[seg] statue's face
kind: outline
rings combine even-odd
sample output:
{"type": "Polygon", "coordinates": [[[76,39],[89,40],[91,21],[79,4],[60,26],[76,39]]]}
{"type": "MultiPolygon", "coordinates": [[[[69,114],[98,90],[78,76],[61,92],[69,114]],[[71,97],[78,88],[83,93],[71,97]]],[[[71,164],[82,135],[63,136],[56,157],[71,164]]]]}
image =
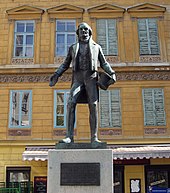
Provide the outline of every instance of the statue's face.
{"type": "Polygon", "coordinates": [[[84,23],[82,25],[81,23],[78,29],[78,39],[81,41],[87,42],[88,41],[90,37],[89,30],[90,30],[88,25],[84,23]]]}

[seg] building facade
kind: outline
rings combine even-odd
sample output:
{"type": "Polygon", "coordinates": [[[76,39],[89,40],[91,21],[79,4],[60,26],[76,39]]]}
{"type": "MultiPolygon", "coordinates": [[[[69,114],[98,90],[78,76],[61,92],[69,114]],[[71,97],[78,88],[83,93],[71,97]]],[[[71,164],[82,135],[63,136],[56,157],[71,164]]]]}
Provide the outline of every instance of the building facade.
{"type": "MultiPolygon", "coordinates": [[[[66,104],[71,82],[71,68],[64,73],[55,87],[49,87],[49,78],[63,61],[66,56],[68,47],[76,41],[76,29],[79,23],[85,21],[92,27],[94,40],[101,45],[107,60],[116,72],[117,82],[106,91],[100,90],[99,95],[99,139],[107,142],[108,148],[113,148],[114,166],[114,179],[113,186],[115,193],[148,192],[168,192],[170,186],[170,111],[170,0],[150,0],[146,1],[142,0],[129,1],[125,0],[118,2],[113,0],[101,1],[72,1],[66,0],[59,2],[51,0],[46,1],[42,0],[7,0],[0,2],[0,129],[0,182],[13,182],[32,181],[35,193],[39,192],[37,184],[41,183],[46,184],[48,163],[47,156],[48,150],[54,148],[56,142],[65,136],[66,118],[66,104]]],[[[89,142],[90,132],[88,118],[88,107],[84,104],[79,104],[76,111],[75,142],[89,142]]]]}

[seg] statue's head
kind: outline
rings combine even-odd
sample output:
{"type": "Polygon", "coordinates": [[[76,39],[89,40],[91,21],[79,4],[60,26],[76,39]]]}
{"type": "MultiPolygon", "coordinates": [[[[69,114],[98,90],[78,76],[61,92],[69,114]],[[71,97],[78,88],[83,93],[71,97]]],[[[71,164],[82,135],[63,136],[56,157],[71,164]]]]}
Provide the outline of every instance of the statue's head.
{"type": "Polygon", "coordinates": [[[87,23],[83,22],[84,23],[80,23],[76,32],[77,36],[78,34],[78,39],[81,41],[87,42],[90,38],[92,34],[92,29],[91,28],[87,23]]]}

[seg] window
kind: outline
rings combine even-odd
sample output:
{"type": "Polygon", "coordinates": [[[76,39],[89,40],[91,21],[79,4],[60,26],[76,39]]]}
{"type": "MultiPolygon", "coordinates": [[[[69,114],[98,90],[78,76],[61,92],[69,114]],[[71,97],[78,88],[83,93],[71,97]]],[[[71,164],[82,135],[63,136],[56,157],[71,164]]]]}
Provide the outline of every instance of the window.
{"type": "Polygon", "coordinates": [[[140,55],[158,55],[160,54],[159,43],[158,32],[157,19],[155,18],[150,18],[146,19],[138,19],[138,33],[139,39],[140,51],[140,55]]]}
{"type": "Polygon", "coordinates": [[[104,54],[107,55],[113,55],[117,56],[118,54],[118,47],[117,34],[117,30],[116,19],[97,19],[97,40],[98,44],[100,44],[102,48],[104,54]]]}
{"type": "Polygon", "coordinates": [[[131,47],[131,50],[134,50],[135,61],[137,62],[146,63],[157,63],[158,66],[160,62],[165,62],[167,57],[165,34],[164,16],[166,9],[166,7],[152,3],[143,3],[141,4],[132,6],[132,7],[127,8],[127,11],[130,15],[132,23],[133,37],[133,47],[131,47]]]}
{"type": "Polygon", "coordinates": [[[8,64],[16,65],[22,65],[39,64],[40,62],[40,44],[41,26],[42,16],[44,12],[44,10],[34,6],[24,5],[20,5],[22,6],[15,7],[6,11],[8,20],[9,21],[8,48],[8,64]]]}
{"type": "Polygon", "coordinates": [[[121,112],[120,95],[120,91],[119,89],[116,89],[112,90],[108,90],[106,91],[100,90],[100,102],[99,106],[100,112],[100,127],[104,128],[107,127],[120,128],[121,126],[121,112]]]}
{"type": "Polygon", "coordinates": [[[50,63],[54,63],[58,65],[59,65],[64,61],[66,54],[67,56],[68,47],[72,44],[76,42],[76,26],[83,21],[83,18],[84,8],[79,7],[69,4],[60,4],[62,5],[55,6],[48,9],[47,8],[47,13],[50,20],[50,47],[50,63]]]}
{"type": "Polygon", "coordinates": [[[114,177],[113,189],[114,191],[112,192],[117,193],[124,193],[124,168],[125,167],[121,166],[114,165],[114,167],[113,171],[114,177]]]}
{"type": "Polygon", "coordinates": [[[144,125],[147,126],[165,126],[166,124],[165,112],[164,107],[164,92],[162,88],[146,88],[148,89],[143,89],[143,99],[144,117],[144,125]]]}
{"type": "Polygon", "coordinates": [[[153,166],[145,166],[145,176],[146,192],[150,193],[167,192],[169,192],[168,191],[170,187],[170,169],[169,165],[155,165],[153,166]]]}
{"type": "Polygon", "coordinates": [[[72,44],[76,42],[76,21],[74,20],[56,20],[56,56],[66,56],[68,51],[68,49],[72,44]]]}
{"type": "Polygon", "coordinates": [[[31,58],[33,57],[34,47],[34,21],[29,20],[27,21],[16,21],[15,23],[15,27],[14,50],[14,57],[21,57],[25,58],[26,57],[31,58]]]}
{"type": "Polygon", "coordinates": [[[6,170],[6,187],[11,188],[16,188],[20,189],[20,192],[23,193],[32,193],[33,191],[33,184],[30,180],[31,167],[7,167],[6,170]]]}
{"type": "Polygon", "coordinates": [[[69,94],[69,91],[67,90],[58,90],[54,92],[54,127],[57,128],[65,128],[66,126],[66,116],[67,106],[67,102],[69,94]]]}
{"type": "Polygon", "coordinates": [[[12,90],[10,94],[10,110],[9,127],[12,128],[26,128],[31,127],[31,119],[32,101],[32,91],[24,90],[12,90]]]}
{"type": "Polygon", "coordinates": [[[30,181],[30,174],[31,168],[29,167],[7,167],[7,183],[12,182],[17,182],[30,181]]]}

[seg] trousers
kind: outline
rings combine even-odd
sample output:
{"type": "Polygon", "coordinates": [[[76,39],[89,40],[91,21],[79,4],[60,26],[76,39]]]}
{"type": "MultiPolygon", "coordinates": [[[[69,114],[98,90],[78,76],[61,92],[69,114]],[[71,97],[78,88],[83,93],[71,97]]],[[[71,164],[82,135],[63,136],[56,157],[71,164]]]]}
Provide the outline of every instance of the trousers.
{"type": "Polygon", "coordinates": [[[73,73],[73,83],[70,92],[67,105],[66,132],[66,137],[70,138],[73,143],[74,141],[74,133],[75,117],[75,113],[77,101],[82,91],[86,92],[89,109],[89,117],[91,136],[91,142],[92,142],[97,139],[98,125],[98,90],[96,82],[97,82],[97,72],[94,72],[86,70],[86,71],[82,70],[79,70],[73,73]]]}

